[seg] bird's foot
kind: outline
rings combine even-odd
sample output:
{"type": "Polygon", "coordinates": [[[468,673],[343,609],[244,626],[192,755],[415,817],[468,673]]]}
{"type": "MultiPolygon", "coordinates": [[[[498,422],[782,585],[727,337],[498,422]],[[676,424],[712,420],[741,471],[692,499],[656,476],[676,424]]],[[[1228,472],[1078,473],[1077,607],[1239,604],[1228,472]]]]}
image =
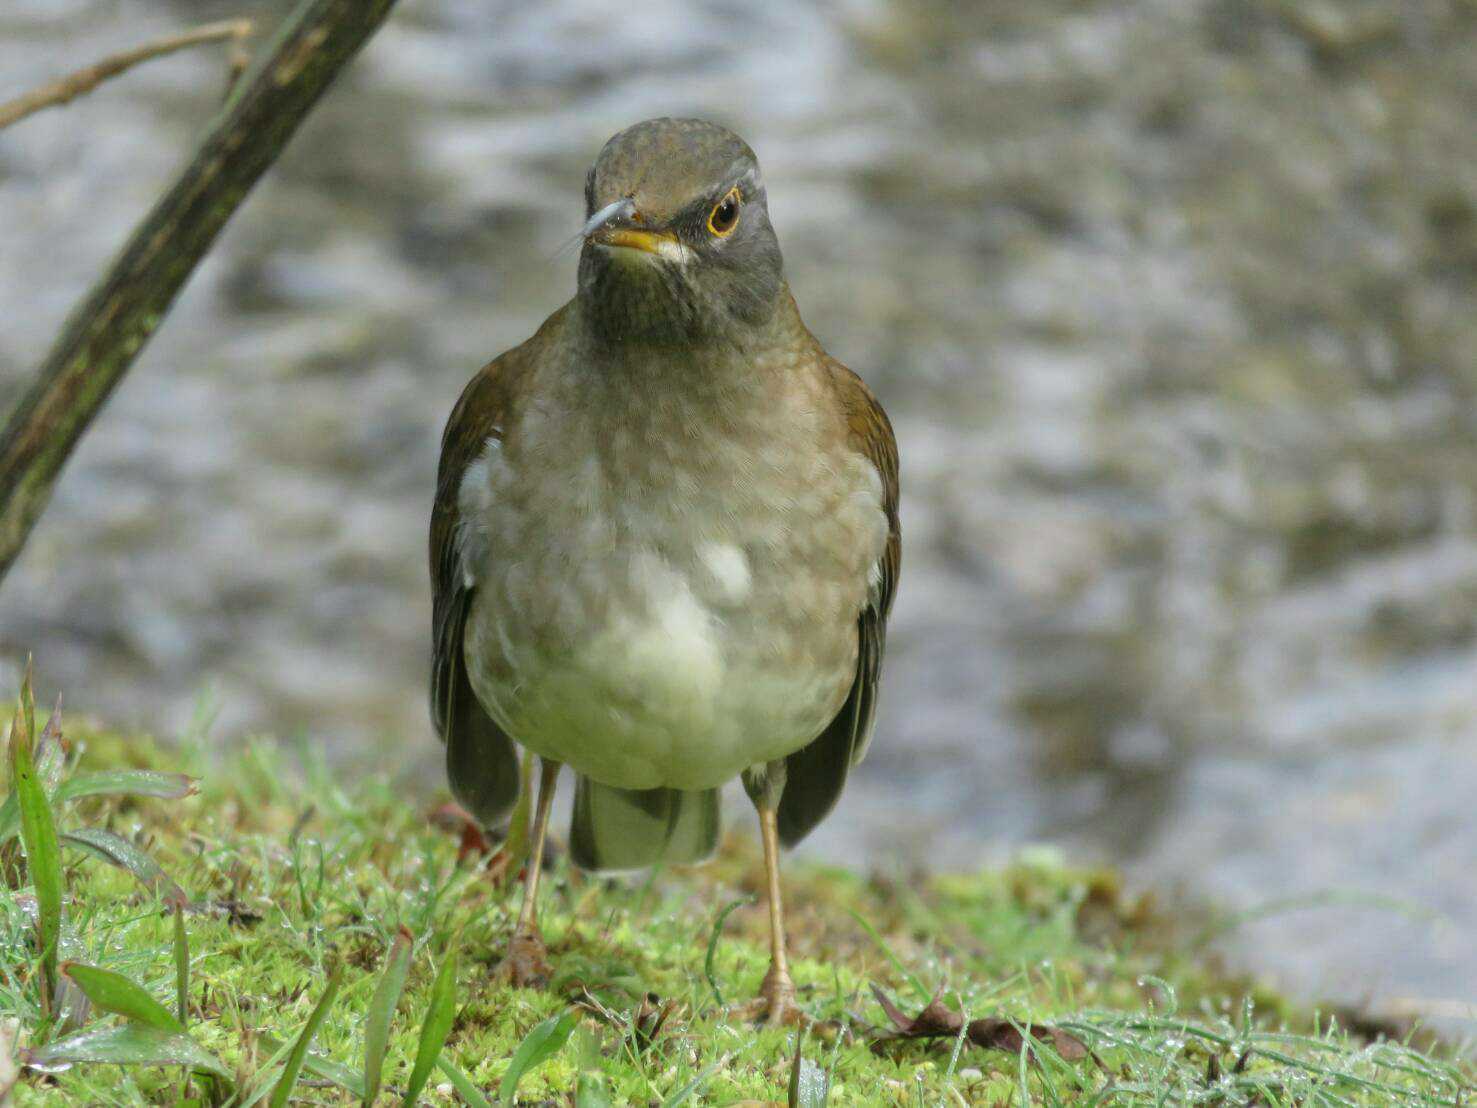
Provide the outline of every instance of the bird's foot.
{"type": "Polygon", "coordinates": [[[542,988],[549,982],[550,968],[547,961],[547,949],[540,935],[535,931],[516,931],[510,939],[507,954],[494,972],[503,980],[518,988],[542,988]]]}
{"type": "Polygon", "coordinates": [[[791,1026],[809,1024],[810,1020],[797,1004],[795,987],[788,973],[771,966],[762,983],[759,996],[752,1001],[739,1007],[735,1012],[739,1019],[748,1022],[762,1022],[770,1027],[791,1026]]]}

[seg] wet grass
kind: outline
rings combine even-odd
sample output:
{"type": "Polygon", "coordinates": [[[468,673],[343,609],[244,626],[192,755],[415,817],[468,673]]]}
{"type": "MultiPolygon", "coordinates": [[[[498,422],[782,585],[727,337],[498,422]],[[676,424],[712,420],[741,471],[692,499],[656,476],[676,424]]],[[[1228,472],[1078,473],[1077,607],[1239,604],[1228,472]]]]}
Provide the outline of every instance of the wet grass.
{"type": "Polygon", "coordinates": [[[59,877],[65,891],[56,989],[36,930],[37,904],[21,835],[0,846],[0,1019],[13,1021],[20,1061],[62,1060],[79,1034],[134,1044],[126,1064],[79,1063],[52,1073],[22,1067],[12,1095],[18,1104],[358,1103],[369,1079],[383,1103],[398,1103],[424,1077],[419,1102],[700,1105],[750,1101],[805,1104],[1343,1105],[1472,1103],[1477,1087],[1462,1064],[1394,1042],[1362,1038],[1191,957],[1151,902],[1126,895],[1111,873],[1078,871],[1045,854],[972,875],[888,880],[800,862],[787,868],[792,938],[801,1003],[818,1023],[800,1043],[792,1029],[754,1029],[729,1013],[755,992],[767,965],[760,865],[742,837],[709,866],[636,880],[592,880],[554,861],[542,915],[556,976],[549,992],[508,989],[491,974],[517,912],[517,889],[491,879],[481,858],[458,861],[458,841],[385,779],[347,783],[268,744],[252,744],[222,761],[77,727],[57,783],[119,768],[186,770],[199,778],[198,794],[176,799],[116,794],[50,800],[61,843],[80,826],[117,835],[169,875],[165,883],[141,863],[110,864],[95,853],[63,849],[59,877]],[[1051,1026],[1090,1052],[1070,1062],[1045,1043],[1023,1052],[978,1047],[963,1035],[875,1042],[887,1020],[871,990],[875,983],[912,1014],[935,998],[968,1018],[1051,1026]],[[170,1063],[179,994],[195,1071],[170,1063]]]}

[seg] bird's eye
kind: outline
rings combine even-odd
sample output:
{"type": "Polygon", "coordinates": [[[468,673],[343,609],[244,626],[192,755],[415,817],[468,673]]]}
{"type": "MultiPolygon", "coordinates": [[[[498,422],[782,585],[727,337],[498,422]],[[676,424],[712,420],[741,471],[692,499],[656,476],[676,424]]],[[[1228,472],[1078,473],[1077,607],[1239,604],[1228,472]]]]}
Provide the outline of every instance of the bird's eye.
{"type": "Polygon", "coordinates": [[[707,225],[710,232],[719,237],[725,237],[732,233],[738,222],[741,200],[739,190],[734,187],[712,210],[708,218],[707,225]]]}

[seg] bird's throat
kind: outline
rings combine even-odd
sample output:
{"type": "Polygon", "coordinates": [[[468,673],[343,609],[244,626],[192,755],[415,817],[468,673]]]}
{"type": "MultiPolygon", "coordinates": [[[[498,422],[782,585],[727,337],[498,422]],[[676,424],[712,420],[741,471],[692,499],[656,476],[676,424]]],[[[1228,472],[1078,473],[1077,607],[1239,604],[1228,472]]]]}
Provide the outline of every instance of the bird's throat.
{"type": "Polygon", "coordinates": [[[764,341],[784,287],[735,289],[730,282],[721,293],[712,276],[697,272],[701,262],[683,264],[643,251],[588,246],[581,260],[577,299],[583,324],[593,339],[608,346],[634,345],[660,349],[703,346],[713,344],[741,345],[764,341]]]}

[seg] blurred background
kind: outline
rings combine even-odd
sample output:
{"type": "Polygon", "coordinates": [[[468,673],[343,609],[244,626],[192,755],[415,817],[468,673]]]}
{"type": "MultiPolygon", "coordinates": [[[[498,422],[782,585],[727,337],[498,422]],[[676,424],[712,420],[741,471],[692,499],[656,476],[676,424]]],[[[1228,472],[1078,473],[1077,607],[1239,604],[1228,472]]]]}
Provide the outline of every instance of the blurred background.
{"type": "MultiPolygon", "coordinates": [[[[879,392],[895,420],[903,458],[904,575],[892,625],[879,737],[838,811],[804,848],[811,855],[882,867],[968,867],[1038,842],[1123,866],[1140,886],[1242,910],[1292,900],[1237,929],[1220,947],[1236,962],[1319,998],[1432,1012],[1477,999],[1477,271],[1477,5],[1469,0],[870,0],[647,3],[626,13],[598,1],[406,0],[234,220],[70,464],[23,558],[0,589],[0,676],[10,688],[28,650],[46,689],[116,725],[176,734],[208,703],[221,743],[260,731],[314,743],[348,766],[416,767],[429,796],[441,775],[424,694],[430,640],[425,534],[442,423],[465,380],[572,294],[584,171],[606,136],[652,114],[702,114],[736,127],[760,153],[794,291],[813,330],[879,392]]],[[[190,152],[223,92],[224,51],[208,47],[145,65],[86,98],[0,132],[0,406],[12,401],[71,308],[190,152]]],[[[0,97],[9,97],[123,47],[209,19],[252,14],[269,30],[290,6],[283,0],[8,0],[0,10],[0,97]]]]}

